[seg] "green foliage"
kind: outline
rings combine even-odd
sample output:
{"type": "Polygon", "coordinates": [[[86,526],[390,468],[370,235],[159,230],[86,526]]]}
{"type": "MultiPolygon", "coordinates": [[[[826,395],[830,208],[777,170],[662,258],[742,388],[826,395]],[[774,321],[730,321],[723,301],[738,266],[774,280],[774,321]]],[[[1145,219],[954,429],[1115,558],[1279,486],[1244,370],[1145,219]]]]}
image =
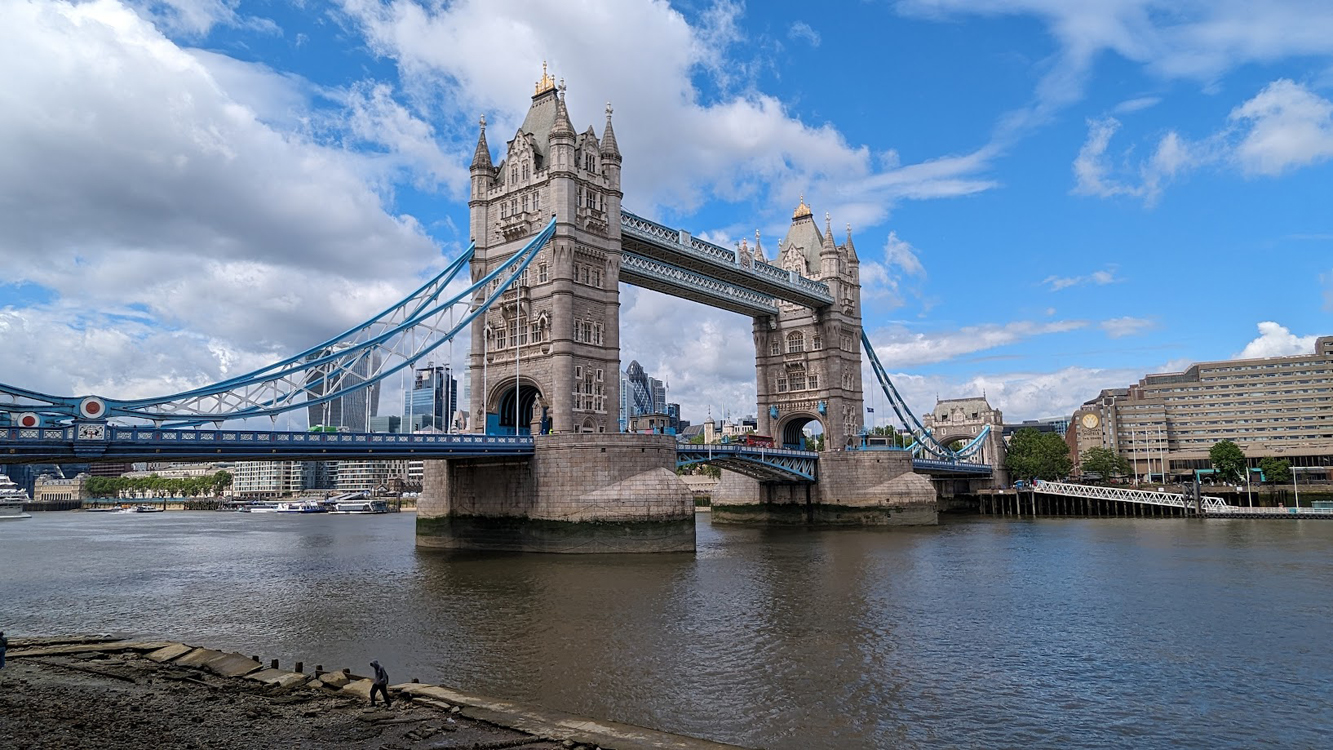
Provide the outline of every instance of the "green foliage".
{"type": "Polygon", "coordinates": [[[1083,472],[1099,474],[1104,479],[1108,479],[1129,474],[1132,470],[1128,459],[1107,448],[1101,447],[1092,447],[1083,452],[1080,463],[1083,472]]]}
{"type": "Polygon", "coordinates": [[[211,475],[176,479],[163,478],[155,474],[145,477],[90,477],[84,487],[91,497],[149,496],[154,497],[197,497],[203,495],[219,495],[232,485],[232,475],[225,471],[218,471],[211,475]]]}
{"type": "Polygon", "coordinates": [[[1284,484],[1292,481],[1292,474],[1290,470],[1290,462],[1286,459],[1278,459],[1271,457],[1267,457],[1260,460],[1259,466],[1268,482],[1280,484],[1284,484]]]}
{"type": "Polygon", "coordinates": [[[802,440],[803,440],[804,449],[811,451],[820,451],[824,450],[825,441],[825,437],[822,433],[813,437],[809,437],[803,436],[802,440]]]}
{"type": "Polygon", "coordinates": [[[1039,432],[1035,429],[1025,428],[1017,431],[1010,440],[1007,450],[1005,465],[1013,477],[1024,480],[1040,479],[1051,480],[1063,478],[1069,474],[1073,465],[1067,444],[1058,434],[1050,432],[1039,432]]]}
{"type": "Polygon", "coordinates": [[[1219,477],[1225,481],[1239,481],[1246,467],[1246,457],[1239,447],[1231,441],[1223,440],[1215,444],[1209,451],[1209,458],[1219,477]]]}

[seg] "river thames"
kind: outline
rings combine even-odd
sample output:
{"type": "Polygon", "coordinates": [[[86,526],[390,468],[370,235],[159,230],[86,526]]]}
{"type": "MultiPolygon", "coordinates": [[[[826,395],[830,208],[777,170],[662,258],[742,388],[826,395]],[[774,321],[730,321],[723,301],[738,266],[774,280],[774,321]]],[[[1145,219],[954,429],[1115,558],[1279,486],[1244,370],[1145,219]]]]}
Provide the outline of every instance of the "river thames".
{"type": "Polygon", "coordinates": [[[809,531],[715,527],[700,513],[697,554],[646,556],[449,555],[413,548],[414,513],[371,517],[217,513],[101,514],[71,512],[0,524],[0,627],[10,635],[101,632],[168,638],[333,669],[382,661],[395,682],[415,677],[483,694],[747,746],[774,748],[998,747],[1326,747],[1333,730],[1333,662],[1327,634],[1333,618],[1333,522],[1163,519],[951,520],[936,528],[809,531]]]}

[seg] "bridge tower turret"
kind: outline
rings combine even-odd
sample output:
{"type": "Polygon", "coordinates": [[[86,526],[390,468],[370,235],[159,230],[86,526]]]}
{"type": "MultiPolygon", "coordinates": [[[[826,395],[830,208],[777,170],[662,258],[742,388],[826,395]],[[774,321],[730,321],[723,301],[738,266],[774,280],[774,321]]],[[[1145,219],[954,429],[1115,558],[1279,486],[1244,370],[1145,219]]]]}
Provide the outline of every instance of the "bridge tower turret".
{"type": "Polygon", "coordinates": [[[754,318],[759,431],[773,436],[779,444],[800,447],[803,428],[817,421],[823,428],[826,449],[841,449],[861,429],[863,409],[860,344],[861,318],[859,267],[849,229],[847,243],[839,247],[832,238],[827,215],[825,229],[821,233],[802,197],[785,238],[779,244],[775,263],[783,268],[825,282],[835,303],[819,310],[780,302],[778,315],[754,318]]]}
{"type": "Polygon", "coordinates": [[[472,430],[507,434],[537,432],[615,432],[617,427],[619,395],[618,289],[620,258],[620,155],[610,123],[609,104],[604,138],[600,142],[591,128],[581,135],[574,130],[566,106],[563,81],[558,88],[544,66],[528,111],[497,167],[492,165],[483,127],[472,166],[471,235],[476,244],[471,273],[478,280],[518,250],[554,216],[558,225],[553,239],[541,250],[524,275],[488,311],[473,322],[470,360],[472,430]]]}

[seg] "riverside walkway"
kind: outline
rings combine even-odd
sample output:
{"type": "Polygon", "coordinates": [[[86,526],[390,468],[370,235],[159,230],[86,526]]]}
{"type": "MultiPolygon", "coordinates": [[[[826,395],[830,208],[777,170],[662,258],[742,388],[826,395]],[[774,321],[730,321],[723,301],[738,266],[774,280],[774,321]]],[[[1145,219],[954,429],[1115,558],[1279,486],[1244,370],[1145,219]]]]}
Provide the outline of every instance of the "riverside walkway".
{"type": "Polygon", "coordinates": [[[1252,507],[1229,505],[1220,497],[1203,495],[1197,498],[1187,494],[1109,486],[1101,486],[1036,480],[1031,487],[1018,491],[1002,491],[981,495],[980,511],[988,515],[1078,516],[1089,517],[1183,517],[1293,519],[1333,519],[1333,509],[1318,508],[1252,507]]]}

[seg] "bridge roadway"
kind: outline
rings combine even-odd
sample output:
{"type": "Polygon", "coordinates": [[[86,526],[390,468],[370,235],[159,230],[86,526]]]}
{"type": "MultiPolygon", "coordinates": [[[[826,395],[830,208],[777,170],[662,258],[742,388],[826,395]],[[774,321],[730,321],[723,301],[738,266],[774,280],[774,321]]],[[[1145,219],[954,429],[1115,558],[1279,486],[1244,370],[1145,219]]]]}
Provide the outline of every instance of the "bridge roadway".
{"type": "MultiPolygon", "coordinates": [[[[70,426],[34,428],[0,427],[0,463],[65,463],[99,461],[334,460],[379,458],[386,459],[433,459],[532,455],[535,442],[532,437],[470,434],[428,434],[292,432],[219,429],[214,430],[131,427],[85,422],[70,426]]],[[[818,482],[818,452],[733,445],[680,445],[677,452],[679,468],[707,462],[763,481],[818,482]]],[[[987,465],[914,459],[915,471],[940,477],[989,476],[992,468],[987,465]]]]}

